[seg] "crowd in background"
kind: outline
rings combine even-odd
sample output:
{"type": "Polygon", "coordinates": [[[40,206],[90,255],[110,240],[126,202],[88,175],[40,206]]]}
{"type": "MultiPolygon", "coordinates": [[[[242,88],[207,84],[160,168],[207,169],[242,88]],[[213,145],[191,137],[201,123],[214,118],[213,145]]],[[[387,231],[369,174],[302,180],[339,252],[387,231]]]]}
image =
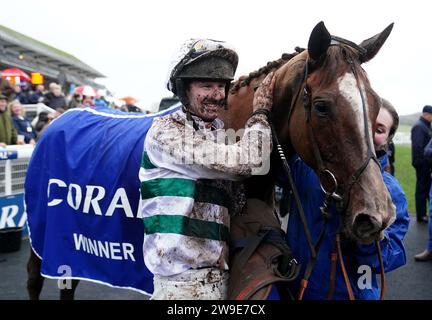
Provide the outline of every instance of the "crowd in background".
{"type": "Polygon", "coordinates": [[[57,83],[53,82],[49,84],[48,89],[42,84],[32,85],[28,82],[24,81],[14,85],[10,85],[3,77],[0,84],[0,146],[15,144],[35,144],[43,129],[55,118],[64,112],[69,109],[81,107],[106,107],[121,110],[127,112],[140,112],[149,113],[148,111],[144,111],[135,105],[136,101],[131,96],[119,103],[119,100],[107,99],[107,91],[102,89],[96,90],[89,86],[84,86],[78,87],[65,95],[61,86],[57,83]],[[53,112],[40,112],[32,122],[26,117],[24,105],[35,104],[41,103],[53,109],[53,112]]]}

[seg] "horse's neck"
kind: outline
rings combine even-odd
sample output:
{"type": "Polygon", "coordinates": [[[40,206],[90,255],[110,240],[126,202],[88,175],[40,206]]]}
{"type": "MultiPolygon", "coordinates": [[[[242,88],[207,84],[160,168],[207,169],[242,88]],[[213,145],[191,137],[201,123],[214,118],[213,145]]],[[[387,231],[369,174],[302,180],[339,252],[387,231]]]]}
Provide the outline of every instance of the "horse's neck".
{"type": "MultiPolygon", "coordinates": [[[[292,62],[291,61],[276,70],[277,82],[274,89],[274,99],[273,112],[274,124],[278,133],[279,139],[287,149],[291,149],[290,147],[288,126],[288,115],[290,110],[293,91],[291,87],[293,83],[297,83],[296,78],[298,78],[299,69],[297,66],[291,67],[298,58],[294,58],[292,62]]],[[[228,96],[228,110],[221,112],[219,117],[225,122],[225,128],[231,128],[235,130],[243,129],[253,110],[253,101],[255,89],[262,81],[266,75],[264,74],[250,82],[247,86],[240,87],[235,93],[228,96]]],[[[273,206],[274,202],[274,190],[275,178],[271,170],[276,170],[272,164],[270,173],[264,176],[254,176],[245,180],[246,194],[247,198],[258,198],[273,206]]],[[[275,155],[273,152],[271,163],[276,163],[275,155]]]]}
{"type": "Polygon", "coordinates": [[[236,89],[234,93],[230,92],[228,96],[228,110],[222,110],[219,114],[219,118],[224,122],[225,128],[237,130],[244,129],[247,121],[253,113],[253,101],[254,97],[255,89],[262,81],[266,76],[265,74],[253,79],[246,85],[240,86],[236,89]]]}
{"type": "MultiPolygon", "coordinates": [[[[288,117],[294,95],[298,91],[304,66],[304,61],[306,53],[301,53],[280,66],[268,71],[274,71],[277,79],[274,89],[273,104],[272,112],[275,126],[278,132],[282,133],[281,141],[286,141],[287,136],[282,136],[287,134],[286,127],[288,124],[288,117]]],[[[230,93],[228,97],[228,110],[224,110],[219,113],[219,117],[225,122],[225,128],[231,128],[235,130],[244,128],[246,123],[253,111],[253,101],[255,90],[259,86],[266,76],[266,74],[263,74],[255,78],[247,84],[236,89],[234,93],[230,93]]]]}

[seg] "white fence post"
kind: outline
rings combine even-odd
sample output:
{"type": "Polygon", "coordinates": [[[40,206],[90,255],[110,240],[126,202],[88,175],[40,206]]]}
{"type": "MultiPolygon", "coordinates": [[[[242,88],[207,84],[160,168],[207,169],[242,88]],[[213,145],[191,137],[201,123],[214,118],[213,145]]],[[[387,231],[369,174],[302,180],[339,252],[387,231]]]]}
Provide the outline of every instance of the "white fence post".
{"type": "Polygon", "coordinates": [[[12,176],[11,167],[11,160],[6,160],[5,163],[5,185],[5,195],[11,195],[12,193],[12,183],[11,174],[12,176]]]}

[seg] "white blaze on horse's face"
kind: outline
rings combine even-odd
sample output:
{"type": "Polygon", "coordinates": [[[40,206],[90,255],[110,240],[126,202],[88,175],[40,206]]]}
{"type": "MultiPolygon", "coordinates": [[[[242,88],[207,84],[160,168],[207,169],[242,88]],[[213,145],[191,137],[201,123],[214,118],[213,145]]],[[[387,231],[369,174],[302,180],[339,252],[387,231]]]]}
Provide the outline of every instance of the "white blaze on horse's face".
{"type": "MultiPolygon", "coordinates": [[[[353,73],[348,72],[337,80],[339,90],[341,94],[349,103],[352,107],[352,109],[356,118],[356,122],[361,136],[366,138],[365,132],[364,115],[363,102],[362,102],[360,90],[362,91],[363,97],[366,97],[366,93],[364,88],[364,84],[362,83],[358,87],[356,79],[353,73]]],[[[369,117],[366,117],[367,121],[367,127],[369,131],[370,126],[371,128],[369,117]]],[[[367,99],[365,99],[365,110],[368,111],[369,107],[367,103],[367,99]]],[[[369,137],[371,146],[373,145],[372,136],[370,133],[369,137]]],[[[365,145],[366,150],[368,145],[365,145]]]]}
{"type": "MultiPolygon", "coordinates": [[[[382,230],[393,222],[394,218],[394,206],[387,189],[384,184],[381,176],[380,167],[371,159],[357,181],[352,186],[350,193],[350,200],[347,213],[348,218],[344,222],[344,229],[347,234],[351,234],[352,237],[362,243],[369,243],[378,238],[383,236],[382,230]]],[[[366,128],[369,132],[369,145],[373,148],[373,135],[370,129],[371,125],[369,115],[364,116],[364,110],[369,113],[369,107],[365,98],[364,109],[361,94],[366,97],[365,87],[363,81],[359,86],[353,73],[348,72],[338,79],[338,86],[340,93],[348,102],[351,106],[356,125],[362,141],[362,146],[358,148],[360,162],[367,160],[361,158],[361,154],[363,154],[369,149],[366,141],[365,124],[364,122],[366,118],[367,124],[366,128]]]]}

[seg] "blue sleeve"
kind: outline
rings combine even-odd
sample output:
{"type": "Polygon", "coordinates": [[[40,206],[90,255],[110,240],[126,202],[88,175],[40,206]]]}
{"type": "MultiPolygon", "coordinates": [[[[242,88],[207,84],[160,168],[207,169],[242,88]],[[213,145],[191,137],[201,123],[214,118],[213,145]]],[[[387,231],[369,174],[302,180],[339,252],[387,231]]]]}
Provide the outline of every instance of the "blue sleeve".
{"type": "MultiPolygon", "coordinates": [[[[383,174],[384,181],[391,195],[394,204],[396,208],[396,220],[384,232],[384,239],[380,241],[380,245],[381,249],[385,272],[388,272],[406,264],[406,254],[403,242],[403,240],[406,234],[410,220],[407,208],[407,201],[404,193],[398,181],[392,176],[385,171],[383,174]]],[[[354,254],[359,265],[368,265],[372,267],[374,273],[380,273],[380,267],[375,244],[371,244],[369,245],[357,245],[354,254]]]]}

